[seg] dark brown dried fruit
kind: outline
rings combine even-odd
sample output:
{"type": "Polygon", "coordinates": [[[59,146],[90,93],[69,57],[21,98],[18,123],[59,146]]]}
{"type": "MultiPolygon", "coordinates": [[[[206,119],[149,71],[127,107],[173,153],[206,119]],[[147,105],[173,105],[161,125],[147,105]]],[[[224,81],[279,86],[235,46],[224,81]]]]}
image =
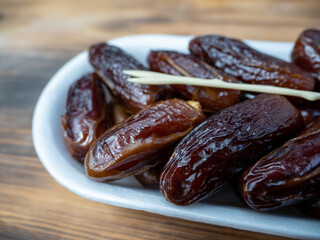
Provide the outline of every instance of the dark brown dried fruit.
{"type": "MultiPolygon", "coordinates": [[[[152,51],[148,57],[148,62],[151,70],[168,74],[180,76],[188,76],[207,79],[217,78],[229,82],[238,82],[234,78],[225,76],[220,73],[210,65],[193,57],[193,56],[172,51],[152,51]]],[[[203,87],[188,85],[173,85],[171,86],[180,97],[186,100],[192,100],[199,101],[204,110],[215,112],[240,102],[240,91],[232,90],[219,89],[207,87],[203,87]]]]}
{"type": "Polygon", "coordinates": [[[280,147],[261,159],[247,170],[242,176],[240,180],[240,192],[244,200],[251,208],[261,210],[273,210],[282,207],[295,204],[309,198],[320,194],[320,129],[314,130],[313,126],[302,135],[290,140],[280,147]]]}
{"type": "Polygon", "coordinates": [[[62,127],[62,135],[67,146],[73,157],[82,162],[88,150],[94,141],[105,131],[112,125],[112,120],[108,115],[107,106],[104,92],[102,88],[100,78],[95,74],[87,74],[74,83],[70,86],[66,106],[66,114],[61,117],[62,127]]]}
{"type": "MultiPolygon", "coordinates": [[[[135,176],[135,177],[140,183],[142,185],[146,188],[152,189],[156,189],[159,188],[160,174],[162,169],[164,165],[168,160],[170,156],[165,155],[163,160],[161,160],[161,162],[163,161],[163,163],[157,166],[151,168],[143,172],[136,175],[135,176]]],[[[117,124],[123,121],[129,117],[130,115],[128,111],[122,104],[116,103],[114,104],[113,113],[113,117],[115,124],[117,124]]]]}
{"type": "Polygon", "coordinates": [[[292,58],[293,62],[294,62],[302,68],[313,73],[312,74],[319,82],[320,80],[320,31],[315,29],[307,29],[301,33],[295,44],[292,54],[292,58]]]}
{"type": "Polygon", "coordinates": [[[152,167],[161,163],[161,154],[168,151],[177,141],[183,137],[197,125],[205,119],[203,113],[186,102],[178,99],[171,99],[154,104],[136,114],[133,115],[124,121],[105,132],[99,139],[90,149],[86,157],[85,163],[87,176],[94,180],[100,181],[109,180],[114,180],[126,177],[147,170],[152,167]]]}
{"type": "Polygon", "coordinates": [[[289,138],[295,135],[303,125],[303,121],[299,112],[286,98],[275,95],[269,95],[263,94],[254,98],[235,105],[223,110],[212,116],[192,131],[179,143],[169,161],[161,173],[160,188],[165,198],[171,202],[178,205],[187,205],[207,197],[216,192],[225,185],[234,176],[275,147],[280,145],[289,138]]]}
{"type": "Polygon", "coordinates": [[[135,83],[129,82],[126,80],[130,77],[122,72],[125,70],[148,70],[131,56],[115,46],[111,46],[105,43],[99,43],[90,47],[89,52],[89,59],[91,64],[95,69],[97,73],[104,81],[114,96],[125,104],[132,112],[136,112],[157,101],[161,98],[161,88],[157,86],[143,85],[135,83]]]}
{"type": "Polygon", "coordinates": [[[217,35],[207,35],[195,38],[190,42],[189,47],[191,53],[218,68],[219,69],[243,82],[247,83],[277,86],[303,90],[314,90],[315,81],[309,73],[292,64],[262,53],[250,47],[241,41],[217,35]]]}

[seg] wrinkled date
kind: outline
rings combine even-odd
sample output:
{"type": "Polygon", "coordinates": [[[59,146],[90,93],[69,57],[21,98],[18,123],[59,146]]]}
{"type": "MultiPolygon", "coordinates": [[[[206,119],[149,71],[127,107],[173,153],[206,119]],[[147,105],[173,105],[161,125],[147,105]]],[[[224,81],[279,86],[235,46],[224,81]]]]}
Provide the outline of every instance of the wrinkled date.
{"type": "Polygon", "coordinates": [[[212,116],[205,121],[188,134],[178,145],[161,173],[160,188],[165,198],[171,202],[178,205],[186,205],[200,200],[211,195],[221,188],[234,176],[247,166],[261,157],[275,147],[279,146],[285,141],[296,134],[303,125],[303,121],[299,112],[286,98],[275,95],[268,95],[264,94],[227,108],[212,116]]]}
{"type": "Polygon", "coordinates": [[[62,129],[62,134],[65,142],[69,150],[74,157],[82,163],[89,148],[96,139],[112,125],[112,120],[108,116],[107,106],[104,91],[103,91],[99,77],[95,74],[87,74],[70,86],[66,106],[66,114],[61,117],[62,129]]]}
{"type": "MultiPolygon", "coordinates": [[[[161,153],[161,158],[164,158],[159,161],[163,162],[162,164],[158,165],[138,174],[135,175],[135,177],[141,184],[142,185],[147,188],[154,189],[159,188],[160,174],[161,171],[165,164],[168,160],[173,151],[173,149],[170,150],[165,153],[161,153]]],[[[116,103],[114,104],[113,113],[113,119],[115,124],[117,124],[123,121],[129,117],[128,111],[122,104],[116,103]]]]}
{"type": "MultiPolygon", "coordinates": [[[[158,165],[138,174],[135,175],[135,177],[140,183],[140,184],[146,188],[154,189],[159,188],[160,174],[161,171],[164,165],[168,160],[172,151],[172,150],[165,154],[160,153],[163,155],[163,159],[159,160],[164,163],[158,165]]],[[[129,117],[128,111],[122,104],[116,103],[114,104],[113,113],[113,119],[115,124],[117,124],[123,121],[129,117]]]]}
{"type": "MultiPolygon", "coordinates": [[[[225,76],[221,74],[211,66],[206,63],[186,54],[172,51],[152,51],[148,57],[148,62],[151,70],[164,73],[181,76],[188,76],[207,79],[217,78],[229,82],[237,82],[234,78],[225,76]]],[[[240,102],[240,91],[232,90],[214,89],[216,88],[194,86],[190,85],[173,85],[171,86],[180,97],[186,100],[192,100],[199,101],[204,110],[215,112],[240,102]]]]}
{"type": "Polygon", "coordinates": [[[86,157],[85,164],[87,176],[94,180],[100,181],[121,179],[127,176],[139,173],[146,170],[160,163],[163,159],[160,155],[170,149],[179,139],[183,137],[197,125],[204,120],[204,116],[201,110],[195,108],[185,101],[177,99],[170,100],[162,101],[148,107],[105,132],[99,139],[90,149],[86,157]]]}
{"type": "Polygon", "coordinates": [[[308,29],[301,33],[301,34],[295,44],[292,54],[292,58],[293,62],[294,62],[301,67],[306,70],[312,72],[312,74],[319,82],[320,80],[320,31],[315,29],[308,29]]]}
{"type": "Polygon", "coordinates": [[[315,82],[311,75],[293,64],[262,53],[250,47],[244,43],[238,40],[216,35],[208,35],[195,38],[190,42],[189,47],[192,54],[222,70],[229,75],[235,77],[242,82],[256,84],[269,85],[304,90],[313,90],[314,88],[315,82]]]}
{"type": "Polygon", "coordinates": [[[104,81],[115,97],[123,102],[132,112],[136,112],[157,101],[161,98],[161,94],[160,87],[157,86],[143,85],[126,81],[130,77],[123,73],[123,70],[147,70],[138,61],[115,46],[111,46],[105,43],[99,43],[90,47],[89,52],[89,59],[91,64],[95,69],[97,73],[104,81]]]}
{"type": "Polygon", "coordinates": [[[290,140],[280,147],[261,159],[247,170],[240,179],[240,192],[244,200],[251,208],[261,210],[273,210],[284,206],[296,204],[301,201],[320,194],[320,129],[314,130],[314,125],[306,130],[304,134],[290,140]]]}

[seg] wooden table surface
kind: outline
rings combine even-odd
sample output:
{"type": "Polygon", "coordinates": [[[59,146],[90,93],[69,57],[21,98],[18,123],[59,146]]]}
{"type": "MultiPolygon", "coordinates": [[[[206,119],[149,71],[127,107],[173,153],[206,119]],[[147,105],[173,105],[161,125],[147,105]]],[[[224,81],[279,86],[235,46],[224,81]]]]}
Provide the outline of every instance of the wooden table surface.
{"type": "Polygon", "coordinates": [[[43,167],[34,150],[31,133],[32,115],[37,98],[52,75],[69,59],[93,43],[125,35],[146,33],[197,34],[217,33],[239,38],[267,40],[294,41],[302,30],[309,27],[320,27],[320,0],[274,0],[266,1],[246,0],[242,1],[230,0],[226,1],[218,0],[165,0],[159,1],[137,0],[25,0],[0,0],[0,239],[283,239],[279,237],[182,220],[134,210],[125,209],[94,202],[73,194],[53,180],[43,167]]]}

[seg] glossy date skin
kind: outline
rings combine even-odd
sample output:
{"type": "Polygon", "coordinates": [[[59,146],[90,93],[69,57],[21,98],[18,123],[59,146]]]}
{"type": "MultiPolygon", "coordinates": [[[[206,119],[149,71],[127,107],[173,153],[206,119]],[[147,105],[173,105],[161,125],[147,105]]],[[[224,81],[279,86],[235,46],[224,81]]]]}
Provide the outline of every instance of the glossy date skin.
{"type": "Polygon", "coordinates": [[[247,170],[240,179],[240,192],[244,200],[251,208],[264,211],[273,210],[286,206],[293,205],[312,197],[320,195],[320,129],[313,126],[319,126],[320,120],[316,120],[319,122],[311,125],[295,138],[291,139],[282,146],[261,159],[247,170]]]}
{"type": "Polygon", "coordinates": [[[122,72],[125,70],[147,70],[144,66],[131,56],[126,53],[119,48],[110,45],[106,43],[99,43],[90,47],[89,52],[89,61],[97,73],[104,81],[114,96],[125,104],[132,112],[136,112],[157,101],[161,98],[162,88],[158,87],[159,86],[143,85],[126,81],[130,77],[122,72]]]}
{"type": "Polygon", "coordinates": [[[279,146],[288,139],[296,134],[303,125],[303,121],[299,112],[286,98],[275,95],[267,95],[263,94],[223,110],[209,118],[192,131],[179,143],[171,157],[161,173],[160,185],[160,189],[165,198],[172,203],[179,205],[187,205],[203,199],[213,194],[226,185],[236,174],[274,148],[279,146]]]}
{"type": "Polygon", "coordinates": [[[74,83],[69,89],[66,105],[66,113],[61,118],[62,128],[62,134],[65,142],[72,156],[81,162],[83,162],[86,154],[89,148],[96,139],[112,125],[112,120],[108,115],[107,105],[104,92],[102,87],[100,78],[96,74],[92,73],[84,76],[74,83]]]}
{"type": "MultiPolygon", "coordinates": [[[[161,171],[164,166],[164,165],[168,160],[172,152],[172,150],[167,153],[168,154],[160,154],[163,155],[163,160],[161,160],[162,164],[158,165],[138,174],[134,175],[134,177],[138,180],[140,184],[146,188],[153,189],[158,189],[159,187],[160,175],[161,171]]],[[[117,124],[123,121],[129,117],[128,111],[122,104],[116,103],[114,104],[113,113],[113,119],[115,123],[116,124],[117,124]]]]}
{"type": "Polygon", "coordinates": [[[145,171],[154,166],[160,164],[163,159],[161,154],[168,151],[176,142],[187,134],[196,126],[204,120],[204,116],[201,110],[195,108],[185,101],[177,99],[162,101],[152,105],[132,116],[105,132],[91,148],[86,156],[85,164],[87,177],[97,181],[106,181],[119,179],[145,171]]]}
{"type": "Polygon", "coordinates": [[[297,66],[291,63],[286,62],[274,57],[262,53],[250,47],[241,41],[217,35],[207,35],[205,36],[197,37],[192,40],[189,45],[189,49],[193,55],[211,64],[217,68],[222,70],[227,74],[232,76],[243,82],[248,83],[266,85],[271,85],[302,90],[313,90],[315,85],[315,81],[309,73],[301,69],[297,66]]]}
{"type": "Polygon", "coordinates": [[[315,29],[307,29],[301,33],[295,44],[292,54],[292,61],[307,71],[312,72],[313,77],[317,79],[319,86],[320,76],[320,31],[315,29]]]}
{"type": "MultiPolygon", "coordinates": [[[[234,78],[225,76],[220,73],[210,65],[190,55],[172,51],[151,51],[148,57],[148,63],[151,70],[168,74],[180,76],[187,76],[208,79],[217,78],[227,82],[238,82],[234,78]]],[[[203,109],[206,111],[216,112],[230,106],[234,105],[240,101],[240,91],[233,90],[219,89],[207,87],[203,87],[188,85],[170,85],[180,97],[186,100],[190,100],[199,101],[203,109]]]]}
{"type": "MultiPolygon", "coordinates": [[[[161,171],[164,165],[168,160],[170,156],[165,154],[164,154],[163,158],[164,158],[161,162],[163,161],[163,163],[157,166],[151,168],[145,171],[135,175],[134,176],[139,182],[140,184],[146,188],[152,189],[156,189],[159,188],[160,174],[161,171]]],[[[113,117],[115,124],[117,124],[123,121],[129,117],[128,111],[122,104],[116,103],[115,105],[114,103],[113,113],[113,117]]],[[[172,151],[169,152],[172,153],[172,151]]]]}

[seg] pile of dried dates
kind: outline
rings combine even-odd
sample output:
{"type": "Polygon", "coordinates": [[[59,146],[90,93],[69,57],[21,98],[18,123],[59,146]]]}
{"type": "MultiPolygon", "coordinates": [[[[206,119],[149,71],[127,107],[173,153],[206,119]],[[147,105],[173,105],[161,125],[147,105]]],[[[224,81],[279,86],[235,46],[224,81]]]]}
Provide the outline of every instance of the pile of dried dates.
{"type": "Polygon", "coordinates": [[[175,205],[188,205],[209,197],[228,185],[235,185],[246,204],[256,210],[271,210],[296,204],[303,212],[320,217],[320,102],[310,102],[297,98],[268,94],[250,95],[241,91],[186,85],[143,85],[126,81],[130,77],[122,72],[126,70],[147,70],[181,76],[189,76],[206,79],[217,78],[227,82],[238,82],[277,86],[301,90],[316,91],[320,86],[320,30],[308,29],[299,36],[292,53],[292,63],[286,62],[258,51],[238,40],[216,35],[207,35],[194,38],[189,43],[190,55],[172,51],[151,51],[147,60],[149,67],[145,67],[134,58],[119,48],[105,43],[94,44],[89,50],[89,60],[95,71],[85,75],[70,86],[66,106],[66,113],[61,117],[63,138],[72,156],[84,164],[87,177],[96,181],[112,181],[134,175],[141,184],[148,188],[158,188],[166,199],[175,205]],[[112,100],[106,101],[106,95],[112,96],[112,100]]]}

